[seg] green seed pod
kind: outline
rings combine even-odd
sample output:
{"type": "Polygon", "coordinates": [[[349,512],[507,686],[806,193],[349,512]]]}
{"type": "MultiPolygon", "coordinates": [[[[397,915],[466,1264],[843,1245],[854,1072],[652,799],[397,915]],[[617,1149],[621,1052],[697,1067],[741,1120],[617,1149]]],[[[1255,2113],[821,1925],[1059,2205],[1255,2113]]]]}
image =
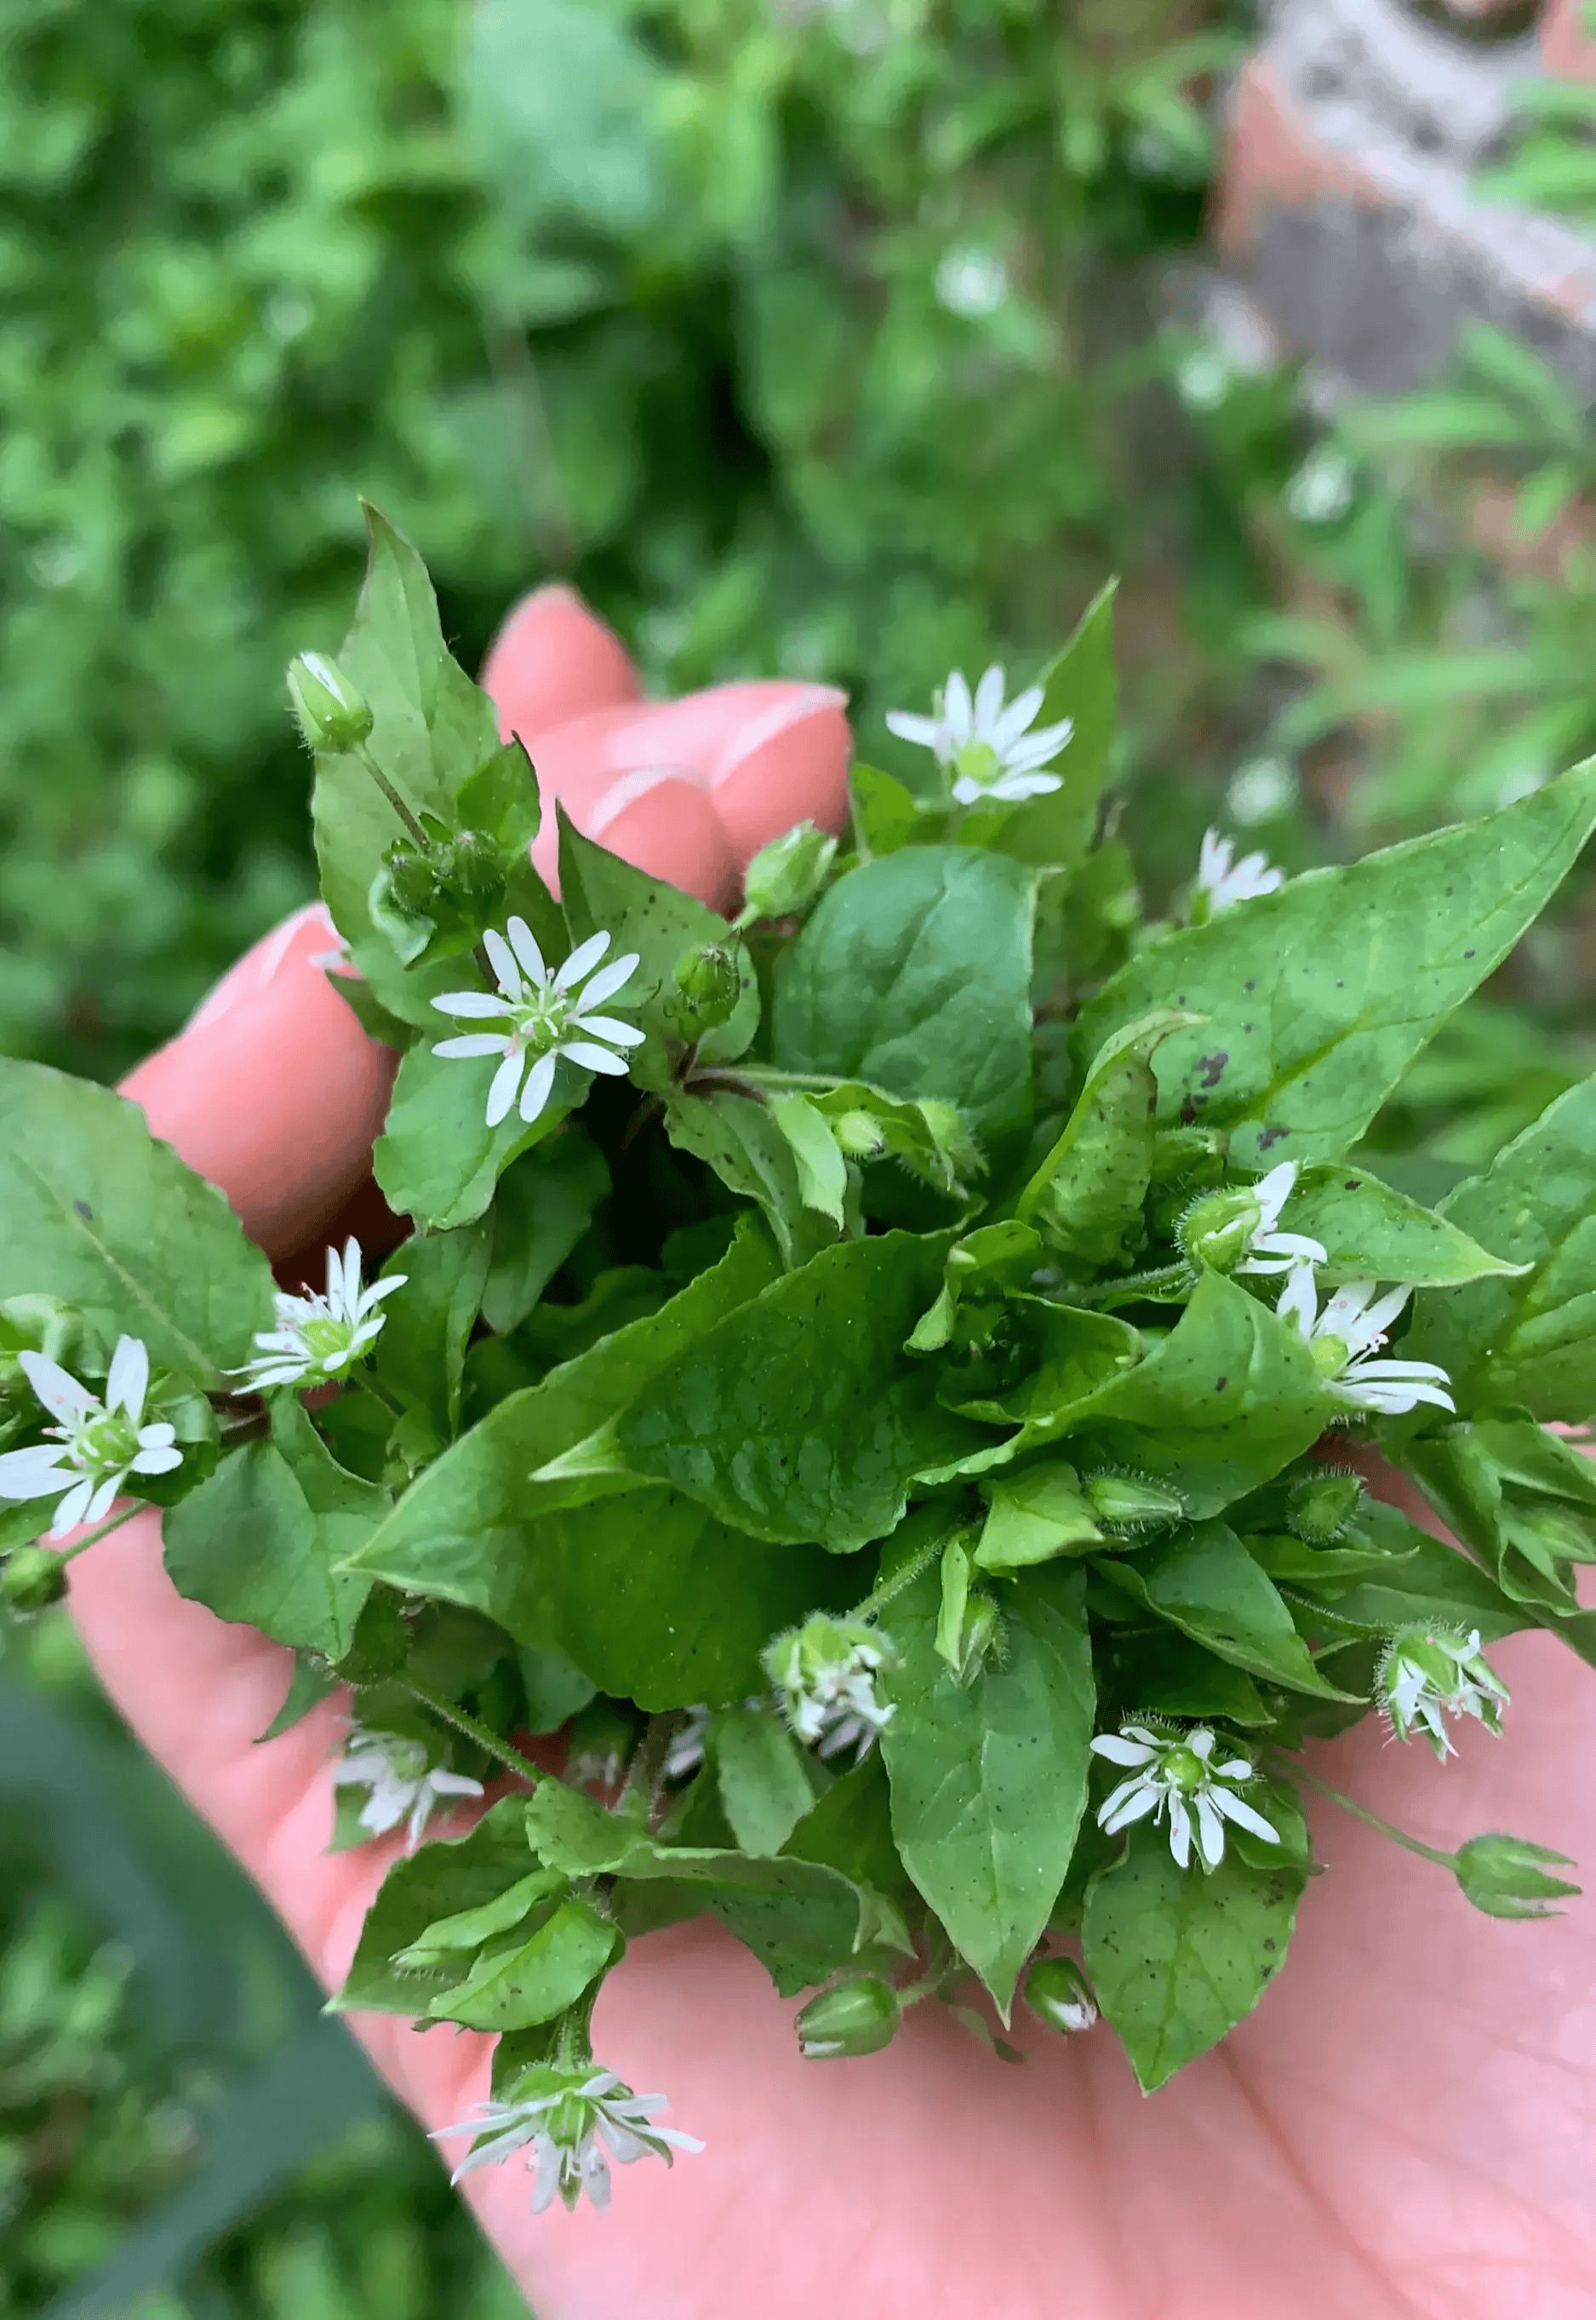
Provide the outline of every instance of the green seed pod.
{"type": "Polygon", "coordinates": [[[733,951],[713,943],[685,953],[676,964],[674,979],[682,1005],[680,1009],[693,1032],[703,1033],[727,1021],[736,1008],[741,989],[741,973],[733,951]]]}
{"type": "Polygon", "coordinates": [[[1362,1506],[1365,1491],[1360,1478],[1354,1474],[1326,1471],[1302,1477],[1293,1485],[1289,1497],[1287,1520],[1292,1532],[1307,1545],[1328,1547],[1345,1534],[1362,1506]]]}
{"type": "Polygon", "coordinates": [[[838,839],[806,820],[767,844],[755,855],[745,874],[743,923],[790,916],[806,909],[822,890],[837,851],[838,839]]]}
{"type": "Polygon", "coordinates": [[[1081,1967],[1074,1960],[1061,1955],[1040,1959],[1029,1970],[1023,1993],[1028,2007],[1053,2029],[1068,2035],[1093,2028],[1098,2018],[1098,2009],[1093,1992],[1081,1967]]]}
{"type": "Polygon", "coordinates": [[[1455,1854],[1453,1866],[1461,1890],[1473,1905],[1487,1914],[1504,1918],[1539,1917],[1556,1913],[1546,1907],[1550,1900],[1579,1894],[1582,1889],[1547,1872],[1548,1869],[1574,1865],[1566,1856],[1510,1835],[1488,1832],[1467,1841],[1455,1854]]]}
{"type": "Polygon", "coordinates": [[[32,1613],[42,1611],[62,1600],[67,1590],[66,1567],[60,1554],[39,1545],[25,1545],[13,1550],[0,1569],[0,1598],[14,1612],[32,1613]]]}
{"type": "Polygon", "coordinates": [[[298,656],[290,665],[286,678],[292,704],[304,738],[313,748],[342,752],[357,748],[369,737],[374,720],[370,706],[331,659],[315,652],[298,656]]]}
{"type": "Polygon", "coordinates": [[[1129,1535],[1166,1527],[1184,1518],[1185,1503],[1178,1492],[1145,1477],[1123,1473],[1103,1473],[1089,1478],[1084,1484],[1084,1495],[1097,1520],[1109,1530],[1129,1535]]]}
{"type": "Polygon", "coordinates": [[[387,899],[401,914],[413,918],[425,914],[435,900],[439,888],[439,865],[432,856],[398,841],[388,848],[384,856],[387,899]]]}
{"type": "Polygon", "coordinates": [[[865,2056],[884,2048],[895,2035],[902,2016],[897,1997],[886,1983],[876,1976],[863,1975],[849,1979],[820,1994],[799,2012],[795,2024],[802,2054],[806,2060],[865,2056]]]}

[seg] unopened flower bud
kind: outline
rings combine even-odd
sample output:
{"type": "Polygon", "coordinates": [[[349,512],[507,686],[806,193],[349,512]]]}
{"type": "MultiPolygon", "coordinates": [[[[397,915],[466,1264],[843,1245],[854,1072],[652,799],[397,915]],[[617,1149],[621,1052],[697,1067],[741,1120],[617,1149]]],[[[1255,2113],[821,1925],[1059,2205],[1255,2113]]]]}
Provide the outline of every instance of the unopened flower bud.
{"type": "Polygon", "coordinates": [[[1488,1833],[1469,1840],[1458,1851],[1453,1862],[1457,1880],[1469,1902],[1488,1915],[1508,1918],[1538,1917],[1554,1914],[1546,1905],[1551,1900],[1580,1894],[1582,1888],[1548,1872],[1548,1869],[1574,1865],[1567,1856],[1505,1833],[1488,1833]]]}
{"type": "Polygon", "coordinates": [[[802,2054],[806,2060],[865,2056],[885,2048],[896,2033],[901,2018],[900,2004],[893,1989],[877,1976],[861,1975],[842,1982],[812,1999],[798,2014],[795,2024],[802,2054]]]}
{"type": "Polygon", "coordinates": [[[1130,1474],[1105,1473],[1088,1478],[1084,1486],[1085,1497],[1097,1520],[1111,1531],[1131,1534],[1166,1527],[1185,1518],[1185,1503],[1178,1492],[1145,1477],[1130,1474]]]}
{"type": "Polygon", "coordinates": [[[500,847],[484,832],[468,829],[461,831],[445,850],[439,865],[439,882],[461,902],[471,904],[494,905],[503,895],[509,865],[500,847]]]}
{"type": "Polygon", "coordinates": [[[1292,1534],[1310,1545],[1328,1546],[1344,1535],[1362,1505],[1365,1493],[1362,1481],[1355,1474],[1327,1471],[1305,1476],[1294,1484],[1289,1497],[1287,1520],[1292,1534]]]}
{"type": "Polygon", "coordinates": [[[12,1610],[24,1614],[42,1611],[61,1600],[67,1590],[66,1567],[61,1554],[39,1545],[24,1545],[13,1550],[0,1568],[0,1598],[12,1610]]]}
{"type": "Polygon", "coordinates": [[[848,1111],[830,1119],[830,1123],[836,1142],[846,1155],[859,1159],[867,1159],[877,1155],[884,1146],[885,1134],[879,1122],[869,1113],[861,1110],[848,1111]]]}
{"type": "Polygon", "coordinates": [[[838,839],[805,820],[766,845],[755,855],[745,874],[743,922],[791,916],[807,908],[823,888],[837,850],[838,839]]]}
{"type": "Polygon", "coordinates": [[[1024,1998],[1029,2007],[1055,2030],[1069,2035],[1091,2029],[1098,2020],[1098,2007],[1093,1990],[1081,1967],[1072,1959],[1062,1955],[1039,1959],[1030,1969],[1024,1984],[1024,1998]]]}
{"type": "Polygon", "coordinates": [[[1239,1189],[1205,1194],[1193,1202],[1178,1222],[1176,1238],[1183,1255],[1191,1261],[1221,1273],[1229,1273],[1238,1264],[1265,1219],[1261,1203],[1250,1191],[1239,1189]]]}
{"type": "Polygon", "coordinates": [[[342,752],[358,748],[370,734],[374,720],[370,706],[332,660],[316,652],[298,656],[290,665],[287,680],[292,704],[304,738],[313,748],[342,752]]]}
{"type": "Polygon", "coordinates": [[[728,1021],[737,1004],[741,986],[740,969],[733,951],[720,944],[708,944],[685,953],[676,963],[674,980],[685,1010],[697,1030],[707,1030],[728,1021]]]}
{"type": "Polygon", "coordinates": [[[435,901],[439,886],[439,866],[434,857],[402,842],[395,842],[384,855],[384,880],[386,899],[403,916],[416,917],[425,913],[435,901]]]}
{"type": "Polygon", "coordinates": [[[1002,1658],[1004,1649],[1004,1634],[1000,1613],[992,1600],[983,1592],[971,1595],[966,1607],[959,1641],[958,1660],[955,1672],[961,1685],[970,1686],[992,1661],[1002,1658]]]}

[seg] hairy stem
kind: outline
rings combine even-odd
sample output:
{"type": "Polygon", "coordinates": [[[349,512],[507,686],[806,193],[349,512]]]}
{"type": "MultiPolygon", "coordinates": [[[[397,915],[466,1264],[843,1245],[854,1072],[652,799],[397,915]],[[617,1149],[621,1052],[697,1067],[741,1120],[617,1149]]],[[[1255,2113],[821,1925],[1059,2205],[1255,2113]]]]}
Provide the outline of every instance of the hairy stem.
{"type": "Polygon", "coordinates": [[[1382,1817],[1308,1770],[1299,1759],[1284,1756],[1283,1752],[1274,1751],[1291,1777],[1304,1781],[1353,1816],[1419,1857],[1451,1870],[1455,1868],[1456,1855],[1428,1845],[1382,1817]]]}
{"type": "Polygon", "coordinates": [[[538,1768],[471,1715],[452,1702],[439,1698],[407,1675],[401,1679],[404,1689],[432,1715],[449,1724],[533,1787],[546,1777],[538,1768]]]}

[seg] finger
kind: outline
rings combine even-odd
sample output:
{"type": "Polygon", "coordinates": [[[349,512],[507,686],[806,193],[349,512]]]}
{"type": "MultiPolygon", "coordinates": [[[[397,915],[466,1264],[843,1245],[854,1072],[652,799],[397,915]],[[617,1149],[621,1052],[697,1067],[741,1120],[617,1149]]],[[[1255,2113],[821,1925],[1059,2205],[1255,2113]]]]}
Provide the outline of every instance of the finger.
{"type": "Polygon", "coordinates": [[[252,947],[222,979],[174,1039],[136,1068],[122,1083],[122,1092],[141,1105],[153,1133],[172,1144],[187,1165],[223,1192],[252,1239],[276,1256],[318,1239],[368,1174],[372,1144],[385,1114],[394,1065],[393,1054],[369,1039],[315,957],[337,945],[324,906],[314,904],[296,914],[252,947]]]}
{"type": "Polygon", "coordinates": [[[516,733],[530,745],[532,735],[598,708],[633,702],[639,698],[638,680],[624,649],[612,630],[569,588],[553,584],[533,591],[514,605],[497,632],[482,667],[481,684],[498,707],[502,737],[516,733]]]}

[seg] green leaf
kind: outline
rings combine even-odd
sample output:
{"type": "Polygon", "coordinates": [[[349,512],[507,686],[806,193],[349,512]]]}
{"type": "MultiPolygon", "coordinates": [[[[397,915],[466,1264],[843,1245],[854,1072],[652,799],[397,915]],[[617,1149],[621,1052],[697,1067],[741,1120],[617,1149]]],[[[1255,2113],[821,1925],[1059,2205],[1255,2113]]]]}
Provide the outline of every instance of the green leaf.
{"type": "Polygon", "coordinates": [[[642,1389],[620,1418],[615,1445],[625,1470],[665,1481],[704,1501],[722,1520],[776,1543],[817,1540],[834,1552],[848,1553],[891,1532],[904,1511],[911,1485],[920,1473],[986,1445],[977,1427],[937,1406],[931,1371],[903,1354],[903,1342],[939,1285],[948,1237],[896,1232],[827,1249],[704,1335],[642,1389]]]}
{"type": "Polygon", "coordinates": [[[902,1664],[883,1685],[896,1707],[880,1741],[892,1787],[893,1827],[903,1865],[961,1953],[980,1975],[1006,2022],[1018,1976],[1047,1923],[1066,1872],[1086,1792],[1094,1694],[1080,1574],[1038,1574],[1005,1591],[1002,1604],[1007,1652],[965,1688],[935,1648],[941,1590],[933,1572],[893,1600],[887,1618],[902,1664]]]}
{"type": "Polygon", "coordinates": [[[570,1122],[564,1130],[515,1162],[501,1178],[494,1203],[491,1266],[481,1302],[483,1319],[499,1335],[513,1331],[535,1307],[553,1276],[574,1250],[610,1189],[610,1174],[603,1155],[580,1126],[570,1122]]]}
{"type": "Polygon", "coordinates": [[[1535,1613],[1512,1601],[1487,1572],[1457,1548],[1423,1530],[1392,1508],[1371,1502],[1359,1516],[1358,1532],[1391,1547],[1393,1568],[1336,1593],[1335,1627],[1379,1635],[1410,1624],[1463,1625],[1490,1642],[1537,1623],[1535,1613]]]}
{"type": "Polygon", "coordinates": [[[703,902],[628,863],[583,836],[561,809],[558,812],[561,900],[575,947],[600,930],[611,934],[608,959],[636,951],[640,964],[610,1008],[638,1022],[656,1042],[670,1037],[674,1010],[679,1003],[674,972],[684,953],[707,946],[731,947],[729,923],[703,902]]]}
{"type": "Polygon", "coordinates": [[[618,1945],[618,1929],[582,1899],[568,1899],[524,1943],[511,1942],[480,1956],[461,1985],[432,1998],[427,2015],[485,2032],[515,2031],[549,2021],[577,2001],[592,1981],[608,1967],[618,1945]]]}
{"type": "Polygon", "coordinates": [[[1094,598],[1068,642],[1041,675],[1045,699],[1034,722],[1038,730],[1068,717],[1074,721],[1074,736],[1050,770],[1062,778],[1059,791],[1027,802],[1005,821],[999,842],[1006,854],[1031,864],[1073,865],[1084,856],[1095,827],[1100,798],[1110,770],[1118,718],[1118,689],[1113,648],[1113,613],[1118,581],[1109,581],[1094,598]]]}
{"type": "Polygon", "coordinates": [[[0,1056],[0,1297],[45,1294],[77,1310],[110,1351],[123,1332],[143,1340],[154,1363],[180,1368],[209,1385],[221,1385],[221,1372],[246,1361],[253,1334],[271,1322],[272,1284],[268,1267],[219,1192],[187,1168],[168,1145],[153,1139],[137,1106],[110,1092],[28,1062],[0,1056]]]}
{"type": "Polygon", "coordinates": [[[941,1400],[965,1415],[994,1423],[1021,1424],[1024,1431],[1008,1446],[1014,1456],[1065,1436],[1106,1385],[1133,1371],[1144,1354],[1139,1332],[1113,1315],[1056,1305],[1041,1298],[1013,1294],[1004,1309],[1014,1339],[1025,1353],[1018,1382],[1011,1382],[1014,1357],[1009,1348],[946,1368],[939,1387],[941,1400]]]}
{"type": "Polygon", "coordinates": [[[336,1567],[365,1543],[385,1505],[383,1492],[337,1465],[299,1404],[290,1397],[276,1396],[271,1405],[273,1439],[250,1443],[225,1456],[209,1478],[166,1514],[163,1525],[166,1568],[177,1591],[231,1621],[254,1626],[274,1640],[336,1659],[348,1651],[357,1617],[370,1588],[370,1579],[336,1567]]]}
{"type": "Polygon", "coordinates": [[[1461,1408],[1492,1401],[1521,1404],[1538,1418],[1581,1421],[1596,1410],[1596,1080],[1594,1075],[1557,1098],[1538,1119],[1503,1149],[1484,1174],[1465,1180],[1441,1203],[1441,1212],[1453,1226],[1478,1237],[1527,1270],[1519,1278],[1482,1280],[1454,1294],[1420,1296],[1402,1355],[1439,1363],[1450,1374],[1461,1408]]]}
{"type": "Polygon", "coordinates": [[[1448,1220],[1360,1169],[1343,1165],[1320,1164],[1301,1172],[1282,1216],[1282,1228],[1319,1240],[1328,1252],[1324,1271],[1348,1278],[1446,1286],[1518,1271],[1510,1262],[1494,1255],[1448,1220]]]}
{"type": "Polygon", "coordinates": [[[1138,1551],[1134,1561],[1102,1561],[1097,1568],[1147,1608],[1216,1655],[1267,1681],[1321,1698],[1348,1698],[1319,1672],[1282,1597],[1235,1534],[1223,1522],[1211,1520],[1186,1527],[1170,1538],[1138,1551]]]}
{"type": "Polygon", "coordinates": [[[796,1826],[783,1849],[787,1855],[834,1867],[854,1882],[890,1896],[908,1890],[908,1882],[893,1837],[889,1784],[879,1750],[873,1750],[863,1761],[832,1781],[796,1826]]]}
{"type": "Polygon", "coordinates": [[[1035,875],[1002,857],[956,847],[907,849],[862,865],[839,880],[821,901],[787,956],[776,992],[773,1020],[773,1058],[784,1070],[866,1081],[901,1097],[936,1097],[957,1106],[986,1141],[1024,1131],[1029,1117],[1031,937],[1035,909],[1035,875]]]}
{"type": "Polygon", "coordinates": [[[551,1908],[564,1898],[567,1882],[558,1872],[536,1869],[492,1899],[431,1923],[416,1940],[395,1954],[394,1962],[404,1967],[449,1967],[461,1962],[460,1953],[473,1954],[495,1937],[523,1925],[537,1912],[546,1919],[551,1908]]]}
{"type": "Polygon", "coordinates": [[[1052,1560],[1061,1555],[1083,1554],[1103,1543],[1103,1536],[1081,1490],[1076,1471],[1060,1462],[1041,1462],[984,1486],[990,1507],[973,1560],[981,1570],[1003,1572],[1052,1560]]]}
{"type": "Polygon", "coordinates": [[[666,1101],[666,1128],[671,1143],[705,1163],[730,1190],[757,1204],[768,1221],[788,1267],[800,1267],[820,1249],[836,1242],[836,1228],[807,1204],[796,1155],[767,1106],[742,1094],[721,1090],[706,1094],[673,1092],[666,1101]]]}
{"type": "Polygon", "coordinates": [[[1126,1237],[1140,1226],[1143,1203],[1150,1180],[1158,1092],[1149,1059],[1162,1040],[1202,1020],[1180,1010],[1162,1009],[1113,1034],[1096,1055],[1073,1112],[1060,1135],[1021,1194],[1015,1211],[1020,1220],[1034,1225],[1054,1250],[1093,1265],[1111,1265],[1120,1258],[1126,1237]]]}
{"type": "Polygon", "coordinates": [[[440,1965],[430,1972],[393,1963],[439,1922],[494,1903],[523,1882],[534,1864],[526,1833],[526,1799],[519,1795],[500,1799],[464,1837],[429,1840],[414,1855],[397,1861],[391,1868],[365,1917],[354,1959],[331,2011],[376,2009],[414,2016],[436,1994],[439,1976],[458,1979],[451,1966],[440,1965]]]}
{"type": "Polygon", "coordinates": [[[739,1847],[753,1856],[766,1856],[780,1851],[815,1801],[807,1760],[781,1719],[770,1709],[743,1707],[727,1711],[715,1721],[712,1746],[721,1800],[739,1847]]]}
{"type": "Polygon", "coordinates": [[[1486,820],[1400,845],[1350,866],[1310,872],[1275,893],[1226,910],[1202,927],[1170,936],[1139,954],[1081,1015],[1075,1050],[1082,1069],[1109,1038],[1158,1006],[1189,1007],[1208,1018],[1205,1029],[1172,1035],[1156,1058],[1161,1118],[1196,1120],[1230,1135],[1232,1159],[1262,1169],[1282,1160],[1330,1160],[1356,1140],[1437,1026],[1493,970],[1540,911],[1582,847],[1596,816],[1596,762],[1592,760],[1486,820]]]}
{"type": "Polygon", "coordinates": [[[798,1172],[800,1192],[803,1204],[828,1218],[840,1230],[845,1227],[845,1202],[848,1188],[847,1161],[826,1119],[805,1096],[794,1094],[773,1096],[768,1107],[772,1119],[791,1147],[798,1172]]]}
{"type": "Polygon", "coordinates": [[[894,777],[864,763],[856,763],[849,771],[849,788],[853,828],[858,852],[866,860],[895,852],[911,842],[920,812],[912,793],[894,777]]]}
{"type": "Polygon", "coordinates": [[[588,1075],[562,1060],[552,1093],[543,1110],[530,1126],[514,1108],[494,1128],[485,1125],[486,1092],[496,1060],[440,1057],[423,1042],[410,1049],[401,1062],[384,1131],[376,1143],[373,1165],[377,1183],[392,1208],[428,1230],[447,1231],[472,1223],[488,1209],[498,1177],[519,1155],[552,1134],[587,1091],[588,1075]]]}
{"type": "Polygon", "coordinates": [[[1078,1411],[1070,1431],[1084,1430],[1095,1455],[1088,1459],[1086,1439],[1071,1451],[1079,1464],[1104,1463],[1167,1478],[1182,1494],[1192,1517],[1214,1514],[1268,1479],[1309,1448],[1334,1415],[1308,1346],[1294,1328],[1227,1278],[1210,1273],[1201,1281],[1177,1327],[1136,1365],[1105,1385],[1078,1411]]]}
{"type": "Polygon", "coordinates": [[[1121,2039],[1143,2091],[1151,2093],[1217,2042],[1252,2011],[1284,1959],[1307,1871],[1289,1862],[1270,1869],[1253,1868],[1230,1845],[1215,1871],[1176,1867],[1163,1832],[1144,1826],[1133,1830],[1125,1861],[1094,1877],[1088,1889],[1083,1932],[1084,1962],[1102,2011],[1121,2039]]]}
{"type": "Polygon", "coordinates": [[[383,1301],[384,1327],[372,1352],[376,1377],[405,1406],[424,1412],[441,1443],[458,1431],[465,1355],[487,1281],[491,1236],[481,1225],[449,1232],[412,1237],[384,1264],[384,1275],[402,1274],[404,1284],[383,1301]]]}

